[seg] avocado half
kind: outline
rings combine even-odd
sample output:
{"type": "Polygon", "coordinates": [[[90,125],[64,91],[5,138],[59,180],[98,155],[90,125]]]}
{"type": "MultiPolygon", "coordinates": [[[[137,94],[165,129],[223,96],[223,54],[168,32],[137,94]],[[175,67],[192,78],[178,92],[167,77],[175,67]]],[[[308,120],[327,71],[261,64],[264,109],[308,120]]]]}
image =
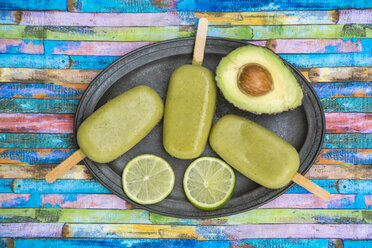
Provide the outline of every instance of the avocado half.
{"type": "Polygon", "coordinates": [[[259,114],[271,114],[278,113],[296,108],[302,104],[303,94],[302,90],[296,78],[293,74],[290,68],[286,66],[281,58],[270,50],[266,48],[250,45],[235,49],[220,61],[216,71],[216,80],[218,86],[227,100],[240,109],[259,114]]]}

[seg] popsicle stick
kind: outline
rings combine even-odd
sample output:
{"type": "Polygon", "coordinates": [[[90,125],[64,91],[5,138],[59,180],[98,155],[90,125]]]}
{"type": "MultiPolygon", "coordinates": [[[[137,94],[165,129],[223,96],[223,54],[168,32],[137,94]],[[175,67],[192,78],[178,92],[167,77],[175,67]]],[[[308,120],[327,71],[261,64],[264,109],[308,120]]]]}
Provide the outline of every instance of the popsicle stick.
{"type": "Polygon", "coordinates": [[[206,40],[207,33],[208,27],[208,20],[205,18],[200,18],[199,20],[197,32],[195,40],[195,44],[193,54],[193,59],[192,64],[195,65],[202,65],[203,60],[204,56],[204,52],[206,40]]]}
{"type": "Polygon", "coordinates": [[[316,184],[311,181],[305,177],[298,173],[296,173],[292,180],[294,182],[306,189],[320,198],[326,201],[330,199],[330,193],[316,184]]]}
{"type": "Polygon", "coordinates": [[[75,152],[69,157],[51,171],[46,175],[46,178],[45,178],[48,183],[52,183],[53,182],[69,170],[80,161],[86,157],[86,156],[80,149],[75,152]]]}

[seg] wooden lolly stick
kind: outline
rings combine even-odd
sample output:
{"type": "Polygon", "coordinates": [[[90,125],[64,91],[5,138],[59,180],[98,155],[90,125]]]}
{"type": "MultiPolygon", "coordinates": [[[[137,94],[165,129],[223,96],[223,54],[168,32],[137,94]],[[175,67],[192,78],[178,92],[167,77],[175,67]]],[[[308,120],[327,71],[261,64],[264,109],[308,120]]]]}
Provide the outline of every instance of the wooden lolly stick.
{"type": "Polygon", "coordinates": [[[86,156],[80,149],[76,151],[70,156],[56,167],[46,175],[46,178],[45,178],[48,183],[52,183],[53,182],[60,177],[69,170],[80,161],[86,157],[86,156]]]}
{"type": "Polygon", "coordinates": [[[193,59],[192,64],[195,65],[200,65],[201,67],[203,60],[204,56],[204,52],[206,40],[207,33],[208,27],[208,21],[206,18],[203,18],[199,19],[198,27],[196,36],[195,41],[194,49],[193,54],[193,59]]]}
{"type": "Polygon", "coordinates": [[[311,181],[305,177],[298,173],[296,173],[294,177],[293,176],[292,181],[306,189],[320,198],[326,201],[330,199],[330,193],[316,184],[311,181]]]}

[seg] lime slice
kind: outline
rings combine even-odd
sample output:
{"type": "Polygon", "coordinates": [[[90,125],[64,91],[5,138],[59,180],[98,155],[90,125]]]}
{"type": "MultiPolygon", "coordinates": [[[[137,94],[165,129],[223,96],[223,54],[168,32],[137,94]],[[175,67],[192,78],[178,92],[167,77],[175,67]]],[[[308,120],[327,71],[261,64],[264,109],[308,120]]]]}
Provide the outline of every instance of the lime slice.
{"type": "Polygon", "coordinates": [[[136,157],[127,163],[123,171],[122,182],[124,191],[130,199],[140,204],[153,204],[159,202],[168,196],[171,192],[173,188],[175,179],[174,173],[170,165],[163,159],[157,156],[149,154],[145,154],[136,157]]]}
{"type": "Polygon", "coordinates": [[[201,157],[190,164],[185,173],[183,183],[185,193],[190,202],[197,207],[204,210],[214,210],[225,204],[231,196],[235,186],[235,174],[232,168],[222,160],[210,157],[201,157]]]}

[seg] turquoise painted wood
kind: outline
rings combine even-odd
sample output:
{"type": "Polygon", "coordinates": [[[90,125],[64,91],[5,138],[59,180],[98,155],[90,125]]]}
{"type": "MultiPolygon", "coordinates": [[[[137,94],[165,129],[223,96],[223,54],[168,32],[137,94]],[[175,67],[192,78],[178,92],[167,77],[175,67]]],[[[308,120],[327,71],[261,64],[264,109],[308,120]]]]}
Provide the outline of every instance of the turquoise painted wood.
{"type": "MultiPolygon", "coordinates": [[[[81,194],[85,193],[106,194],[110,192],[98,182],[94,180],[58,180],[52,184],[47,183],[45,180],[21,179],[0,179],[0,193],[7,193],[28,194],[32,193],[47,194],[54,193],[67,194],[73,194],[77,193],[81,194]]],[[[333,180],[311,180],[313,181],[333,194],[370,194],[370,188],[372,185],[372,180],[352,180],[348,179],[342,180],[333,180]]],[[[308,193],[308,191],[297,185],[294,185],[287,193],[308,193]]]]}
{"type": "MultiPolygon", "coordinates": [[[[72,134],[45,134],[7,133],[0,133],[0,142],[1,148],[63,148],[76,149],[77,147],[74,143],[72,134]]],[[[352,149],[357,148],[369,148],[372,141],[372,134],[357,134],[353,133],[351,134],[326,134],[323,146],[323,148],[330,148],[337,149],[341,148],[343,149],[348,148],[352,149]],[[342,140],[342,143],[338,142],[342,140]]]]}

